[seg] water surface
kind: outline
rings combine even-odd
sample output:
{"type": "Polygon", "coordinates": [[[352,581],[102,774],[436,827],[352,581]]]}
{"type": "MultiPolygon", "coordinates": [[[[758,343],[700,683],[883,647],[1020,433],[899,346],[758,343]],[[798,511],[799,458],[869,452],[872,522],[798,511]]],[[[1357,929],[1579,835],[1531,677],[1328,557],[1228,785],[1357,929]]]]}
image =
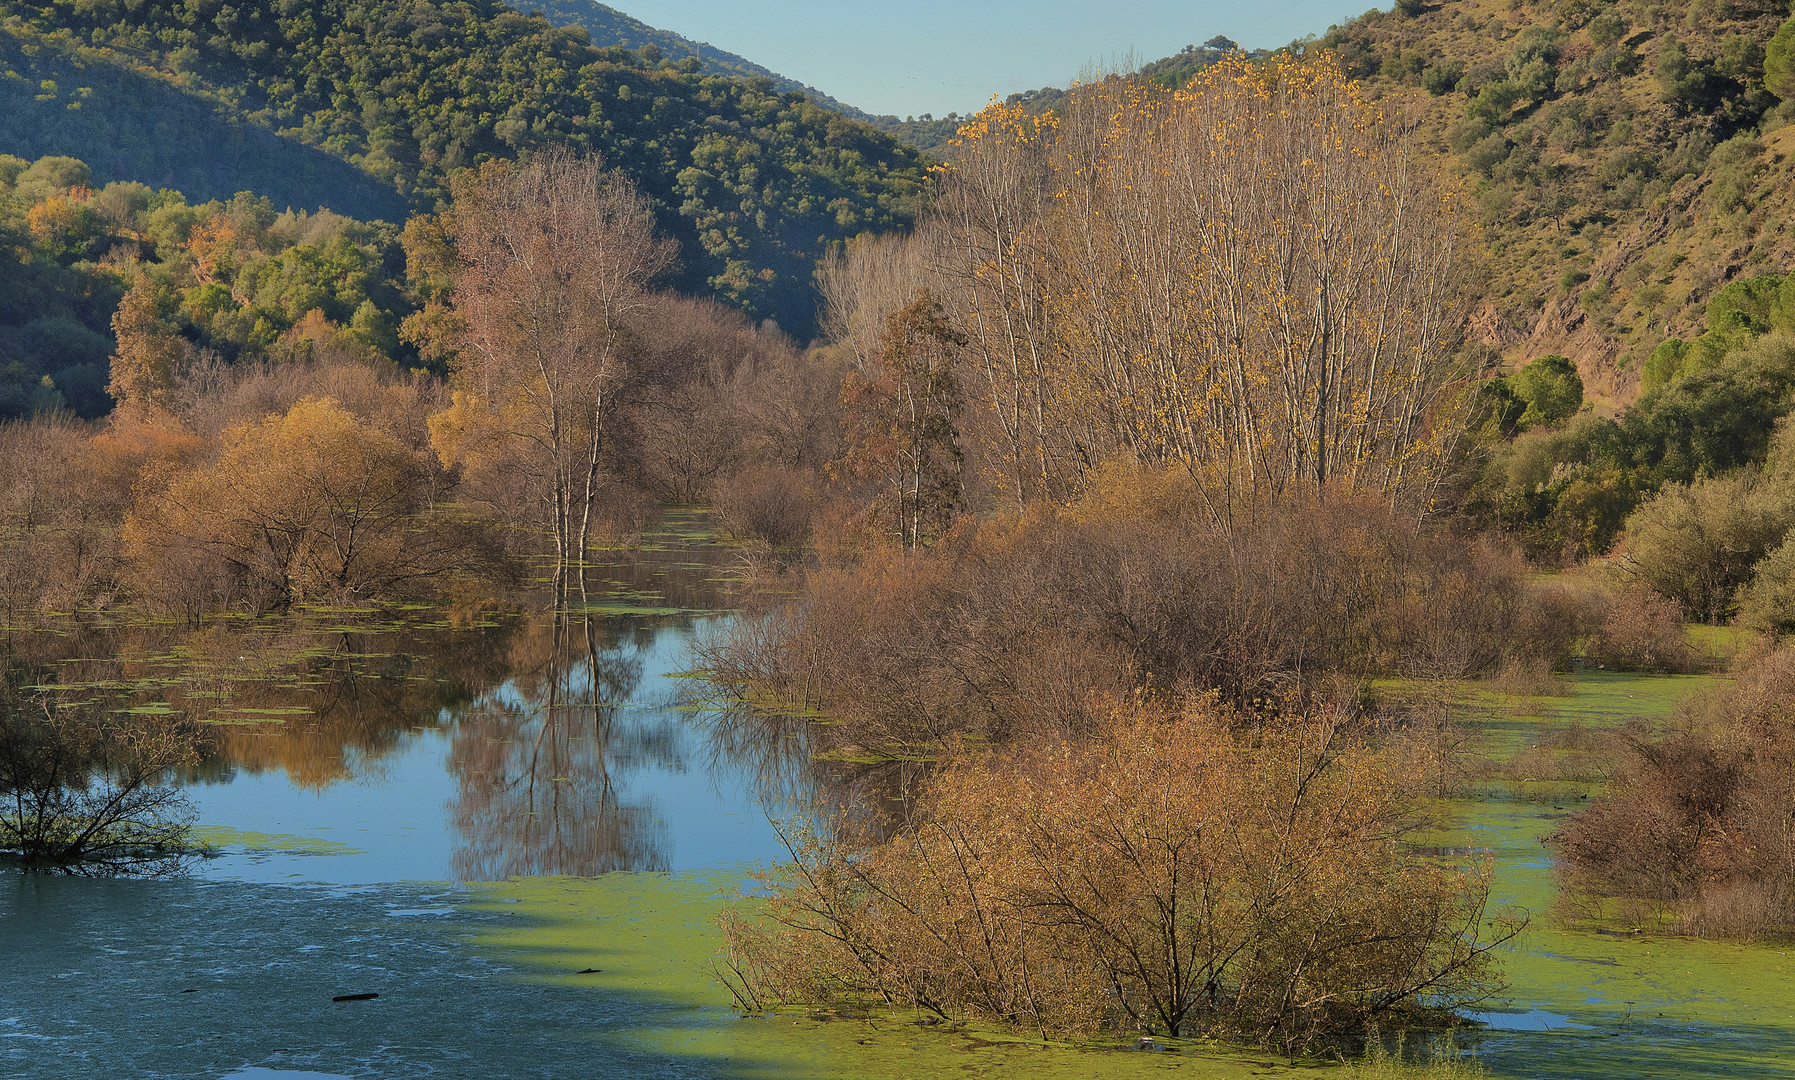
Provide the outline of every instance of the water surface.
{"type": "MultiPolygon", "coordinates": [[[[1043,1050],[1023,1038],[931,1031],[907,1016],[741,1018],[706,967],[719,942],[711,917],[750,866],[782,855],[767,815],[786,812],[817,783],[798,736],[779,728],[753,737],[712,727],[690,704],[690,644],[727,617],[732,552],[706,540],[696,522],[676,518],[647,550],[606,569],[602,588],[567,611],[325,612],[203,629],[120,627],[37,643],[66,673],[145,707],[200,709],[220,725],[217,753],[185,781],[220,855],[169,881],[0,876],[0,1076],[65,1077],[695,1077],[1128,1076],[1164,1073],[1227,1078],[1290,1072],[1290,1063],[1221,1052],[1143,1055],[1106,1048],[1043,1050]]],[[[1512,991],[1462,1040],[1500,1077],[1795,1076],[1795,964],[1778,948],[1556,930],[1546,916],[1554,890],[1542,837],[1593,788],[1496,783],[1451,803],[1439,850],[1494,856],[1497,902],[1531,908],[1536,925],[1506,953],[1512,991]]],[[[1703,682],[1589,674],[1571,698],[1486,702],[1463,713],[1498,759],[1522,750],[1549,723],[1664,719],[1675,699],[1703,682]]]]}

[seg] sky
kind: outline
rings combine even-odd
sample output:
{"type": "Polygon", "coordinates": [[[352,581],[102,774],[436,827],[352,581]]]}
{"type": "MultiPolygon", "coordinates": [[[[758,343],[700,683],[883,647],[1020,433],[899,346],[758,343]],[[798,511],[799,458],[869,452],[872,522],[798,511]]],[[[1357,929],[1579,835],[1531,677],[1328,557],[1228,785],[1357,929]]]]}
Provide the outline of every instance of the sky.
{"type": "Polygon", "coordinates": [[[1374,6],[1371,0],[1036,0],[1026,3],[997,0],[610,0],[610,5],[653,26],[729,51],[868,112],[901,116],[974,112],[992,98],[1044,86],[1064,86],[1084,70],[1119,66],[1131,52],[1144,63],[1223,34],[1249,48],[1282,46],[1374,6]]]}

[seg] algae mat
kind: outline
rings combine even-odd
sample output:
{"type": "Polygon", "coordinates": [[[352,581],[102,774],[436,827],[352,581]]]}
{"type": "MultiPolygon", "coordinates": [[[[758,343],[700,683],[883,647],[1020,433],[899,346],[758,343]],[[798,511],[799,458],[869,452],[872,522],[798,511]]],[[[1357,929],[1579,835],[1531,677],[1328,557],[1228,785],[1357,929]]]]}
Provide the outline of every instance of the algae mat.
{"type": "MultiPolygon", "coordinates": [[[[536,878],[473,887],[474,909],[514,913],[474,938],[477,949],[506,956],[533,979],[586,986],[594,992],[656,1001],[654,1027],[601,1037],[624,1048],[720,1063],[731,1073],[751,1078],[907,1077],[955,1074],[1031,1077],[1180,1075],[1223,1078],[1287,1074],[1352,1076],[1357,1068],[1324,1069],[1192,1043],[1177,1054],[1034,1045],[1018,1036],[923,1028],[908,1013],[858,1019],[797,1014],[744,1019],[708,969],[721,940],[711,918],[741,880],[731,875],[618,874],[598,879],[536,878]]],[[[1451,805],[1453,817],[1440,842],[1489,852],[1495,861],[1495,901],[1531,909],[1536,922],[1505,956],[1511,996],[1484,1015],[1487,1029],[1463,1038],[1495,1077],[1795,1077],[1795,950],[1654,936],[1619,936],[1554,928],[1548,916],[1554,887],[1547,851],[1540,842],[1570,810],[1500,786],[1451,805]]],[[[1527,745],[1535,731],[1572,722],[1591,728],[1669,718],[1678,698],[1717,685],[1717,680],[1588,673],[1569,697],[1487,701],[1469,717],[1503,757],[1527,745]]]]}
{"type": "Polygon", "coordinates": [[[533,980],[590,987],[592,992],[657,1003],[651,1026],[622,1035],[595,1036],[616,1049],[705,1060],[743,1078],[904,1080],[941,1075],[1124,1080],[1173,1074],[1200,1080],[1230,1080],[1258,1076],[1328,1076],[1347,1080],[1359,1071],[1318,1063],[1295,1065],[1260,1054],[1242,1054],[1194,1043],[1173,1052],[1142,1053],[1127,1049],[1047,1045],[991,1031],[942,1031],[923,1027],[907,1012],[865,1018],[823,1017],[799,1012],[747,1018],[729,1006],[729,994],[710,974],[709,963],[722,942],[712,917],[742,879],[727,875],[685,876],[621,872],[597,879],[533,878],[471,887],[473,910],[513,916],[473,937],[474,948],[529,972],[533,980]]]}
{"type": "MultiPolygon", "coordinates": [[[[1493,902],[1529,909],[1533,926],[1504,955],[1510,998],[1501,1011],[1484,1014],[1491,1028],[1474,1042],[1480,1057],[1497,1076],[1561,1078],[1795,1077],[1795,948],[1786,945],[1744,945],[1629,932],[1633,927],[1607,927],[1608,932],[1562,929],[1550,918],[1556,887],[1545,839],[1575,809],[1601,794],[1595,783],[1556,782],[1545,792],[1523,784],[1500,784],[1452,804],[1454,821],[1437,839],[1444,844],[1489,852],[1494,861],[1493,902]]],[[[1637,720],[1659,723],[1671,718],[1679,699],[1722,685],[1718,679],[1591,672],[1578,677],[1574,693],[1567,697],[1489,700],[1469,719],[1506,756],[1549,728],[1574,723],[1595,731],[1637,720]]]]}

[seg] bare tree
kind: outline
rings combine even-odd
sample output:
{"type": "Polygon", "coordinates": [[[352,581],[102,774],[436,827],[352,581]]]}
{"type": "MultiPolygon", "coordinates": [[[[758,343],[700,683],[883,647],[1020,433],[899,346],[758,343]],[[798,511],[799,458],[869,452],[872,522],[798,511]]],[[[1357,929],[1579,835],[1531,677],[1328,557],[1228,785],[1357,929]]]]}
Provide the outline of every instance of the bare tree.
{"type": "Polygon", "coordinates": [[[933,220],[945,300],[968,330],[1004,438],[1018,499],[1064,487],[1105,456],[1184,466],[1199,483],[1213,523],[1226,531],[1241,510],[1301,489],[1424,502],[1454,435],[1457,226],[1452,191],[1433,181],[1417,163],[1408,122],[1358,97],[1356,87],[1326,60],[1248,64],[1243,60],[1215,65],[1184,91],[1166,92],[1135,80],[1107,79],[1072,94],[1054,118],[1028,118],[1012,106],[994,105],[964,130],[962,156],[945,176],[933,220]]]}
{"type": "Polygon", "coordinates": [[[9,687],[0,687],[0,852],[11,853],[26,869],[106,874],[139,872],[165,867],[191,851],[192,805],[178,789],[165,783],[172,770],[197,763],[199,740],[196,726],[179,715],[111,714],[92,706],[17,694],[9,687]]]}
{"type": "Polygon", "coordinates": [[[599,472],[617,387],[625,376],[624,336],[627,316],[643,303],[645,286],[674,261],[673,244],[654,238],[650,204],[623,176],[605,171],[599,161],[558,151],[539,155],[528,164],[490,163],[458,186],[447,226],[461,264],[453,299],[462,335],[455,404],[432,423],[436,445],[446,461],[467,453],[513,456],[544,490],[559,564],[563,567],[583,559],[600,485],[599,472]]]}

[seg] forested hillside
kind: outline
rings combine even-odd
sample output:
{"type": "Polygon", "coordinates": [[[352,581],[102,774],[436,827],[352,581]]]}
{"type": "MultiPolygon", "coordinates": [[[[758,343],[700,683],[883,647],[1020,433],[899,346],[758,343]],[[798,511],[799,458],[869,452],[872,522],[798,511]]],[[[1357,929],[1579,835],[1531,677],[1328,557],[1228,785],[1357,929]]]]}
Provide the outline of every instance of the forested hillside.
{"type": "Polygon", "coordinates": [[[1482,230],[1486,255],[1473,324],[1476,339],[1512,362],[1558,352],[1574,358],[1593,397],[1606,406],[1624,404],[1640,393],[1647,360],[1665,339],[1701,334],[1707,304],[1729,280],[1785,270],[1795,261],[1795,161],[1795,103],[1784,104],[1765,85],[1765,52],[1790,12],[1783,0],[1699,0],[1670,4],[1461,0],[1438,5],[1403,3],[1336,28],[1318,41],[1375,95],[1420,91],[1428,104],[1420,116],[1430,143],[1468,179],[1471,210],[1482,230]]]}
{"type": "Polygon", "coordinates": [[[595,0],[546,0],[528,6],[529,10],[539,11],[557,26],[573,26],[585,29],[593,43],[602,47],[614,45],[633,50],[653,47],[664,58],[676,61],[689,57],[700,59],[704,73],[769,79],[780,93],[798,92],[831,109],[861,120],[874,119],[863,111],[841,102],[817,89],[784,76],[740,56],[668,31],[655,28],[595,0]]]}
{"type": "Polygon", "coordinates": [[[591,45],[585,34],[496,4],[307,1],[271,9],[172,4],[7,3],[1,6],[4,70],[0,70],[0,144],[25,157],[59,154],[92,159],[101,179],[174,184],[207,198],[252,188],[286,204],[393,218],[404,208],[435,209],[455,169],[554,144],[598,152],[653,198],[661,230],[681,244],[680,285],[804,333],[814,320],[811,269],[828,244],[864,233],[901,228],[911,220],[923,178],[918,155],[877,131],[766,83],[704,74],[701,63],[591,45]]]}
{"type": "Polygon", "coordinates": [[[308,361],[316,350],[368,360],[396,359],[401,369],[420,362],[396,332],[410,311],[397,225],[363,223],[331,212],[278,211],[269,199],[244,192],[227,200],[190,203],[182,193],[124,180],[97,187],[88,164],[67,157],[47,157],[32,163],[0,153],[0,419],[66,409],[92,419],[112,409],[107,383],[125,381],[150,358],[159,357],[170,380],[184,371],[203,382],[203,369],[308,361]]]}

